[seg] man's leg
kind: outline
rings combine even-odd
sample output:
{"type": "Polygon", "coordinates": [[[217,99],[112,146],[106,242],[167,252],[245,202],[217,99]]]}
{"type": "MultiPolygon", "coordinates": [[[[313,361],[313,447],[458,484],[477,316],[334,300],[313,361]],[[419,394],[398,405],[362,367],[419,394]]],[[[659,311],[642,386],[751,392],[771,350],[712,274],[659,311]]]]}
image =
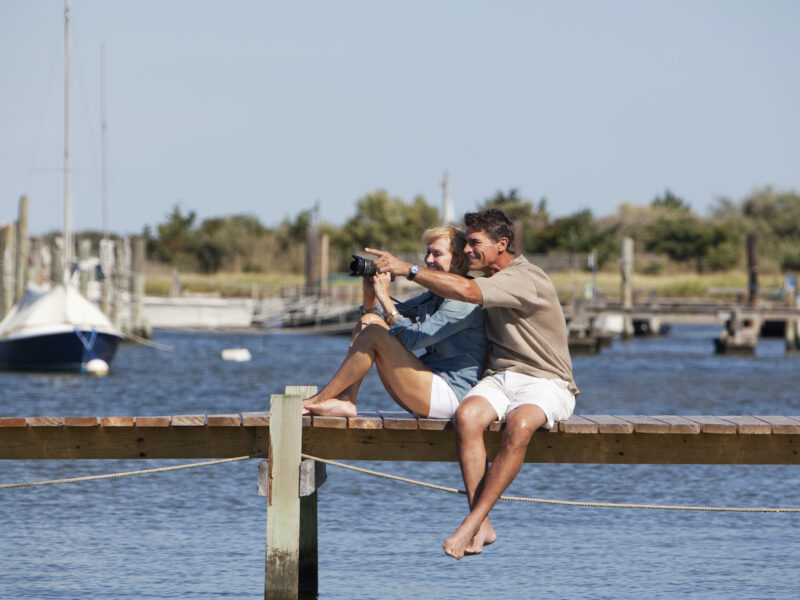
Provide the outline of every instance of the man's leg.
{"type": "MultiPolygon", "coordinates": [[[[443,543],[444,552],[457,559],[462,558],[496,502],[518,473],[522,465],[527,447],[533,433],[546,422],[546,415],[538,406],[527,404],[515,409],[507,414],[506,425],[503,432],[501,448],[484,477],[476,493],[475,499],[471,504],[471,511],[452,536],[443,543]]],[[[485,447],[483,457],[485,462],[485,447]]]]}
{"type": "MultiPolygon", "coordinates": [[[[459,462],[471,510],[476,498],[479,494],[487,467],[486,452],[483,435],[488,425],[499,417],[494,408],[485,398],[478,396],[469,396],[463,401],[456,412],[455,427],[457,433],[459,462]]],[[[493,543],[496,539],[496,535],[487,517],[482,524],[465,551],[471,554],[479,553],[484,545],[493,543]]]]}

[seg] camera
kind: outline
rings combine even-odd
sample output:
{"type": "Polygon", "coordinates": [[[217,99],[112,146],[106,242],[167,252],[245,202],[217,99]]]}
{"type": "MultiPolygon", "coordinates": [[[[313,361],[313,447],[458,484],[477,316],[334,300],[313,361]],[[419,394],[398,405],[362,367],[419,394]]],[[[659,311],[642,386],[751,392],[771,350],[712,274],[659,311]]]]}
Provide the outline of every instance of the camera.
{"type": "MultiPolygon", "coordinates": [[[[379,272],[373,260],[356,255],[352,255],[353,259],[350,264],[350,275],[353,276],[370,277],[375,275],[379,272]]],[[[394,280],[394,274],[391,275],[391,280],[394,280]]]]}

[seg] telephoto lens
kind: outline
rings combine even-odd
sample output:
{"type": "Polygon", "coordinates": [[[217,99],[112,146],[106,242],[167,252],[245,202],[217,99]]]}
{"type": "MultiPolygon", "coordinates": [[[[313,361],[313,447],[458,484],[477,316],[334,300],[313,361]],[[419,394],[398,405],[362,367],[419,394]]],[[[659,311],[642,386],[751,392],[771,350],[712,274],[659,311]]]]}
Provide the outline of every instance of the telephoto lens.
{"type": "MultiPolygon", "coordinates": [[[[375,275],[379,272],[373,260],[356,255],[352,255],[353,259],[350,264],[350,275],[353,276],[370,277],[375,275]]],[[[394,281],[394,274],[391,274],[391,280],[394,281]]]]}

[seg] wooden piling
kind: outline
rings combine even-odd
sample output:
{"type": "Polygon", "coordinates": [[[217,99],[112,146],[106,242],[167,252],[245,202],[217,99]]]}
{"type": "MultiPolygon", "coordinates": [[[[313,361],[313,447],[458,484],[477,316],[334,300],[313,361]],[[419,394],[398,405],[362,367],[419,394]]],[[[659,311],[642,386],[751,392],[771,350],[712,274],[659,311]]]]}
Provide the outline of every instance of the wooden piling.
{"type": "Polygon", "coordinates": [[[622,304],[624,324],[622,334],[624,338],[629,339],[634,336],[633,318],[631,313],[633,306],[633,292],[632,285],[633,263],[634,246],[633,239],[629,237],[624,237],[622,247],[622,256],[620,261],[621,275],[621,286],[622,304]]]}
{"type": "Polygon", "coordinates": [[[759,292],[758,285],[758,271],[757,248],[757,238],[753,233],[747,235],[747,258],[749,279],[748,292],[748,302],[750,307],[754,307],[758,306],[758,296],[759,292]]]}
{"type": "Polygon", "coordinates": [[[14,275],[14,267],[13,252],[15,228],[13,224],[0,226],[0,319],[6,315],[11,309],[14,303],[14,298],[15,288],[13,279],[14,275]]]}
{"type": "Polygon", "coordinates": [[[89,261],[91,250],[91,240],[87,239],[79,239],[78,244],[79,270],[80,276],[80,292],[84,297],[88,297],[88,291],[90,278],[89,265],[89,261]]]}
{"type": "Polygon", "coordinates": [[[19,204],[18,220],[16,224],[16,257],[15,280],[15,288],[14,301],[17,302],[23,297],[28,280],[28,265],[30,253],[30,247],[28,225],[28,209],[29,203],[27,195],[22,195],[19,204]]]}
{"type": "Polygon", "coordinates": [[[52,283],[56,285],[64,283],[65,279],[64,250],[64,238],[61,236],[55,236],[51,239],[50,248],[50,255],[51,259],[50,264],[50,278],[52,283]]]}

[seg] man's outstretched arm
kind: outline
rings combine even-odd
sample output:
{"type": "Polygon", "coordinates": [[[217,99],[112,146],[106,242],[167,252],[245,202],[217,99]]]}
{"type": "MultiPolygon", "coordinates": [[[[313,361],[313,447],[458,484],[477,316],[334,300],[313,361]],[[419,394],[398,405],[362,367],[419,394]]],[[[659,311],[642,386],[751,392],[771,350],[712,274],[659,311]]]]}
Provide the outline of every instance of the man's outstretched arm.
{"type": "MultiPolygon", "coordinates": [[[[436,294],[445,298],[481,305],[483,300],[480,289],[474,280],[456,274],[426,269],[420,269],[419,273],[412,279],[417,283],[430,290],[436,294]]],[[[366,252],[376,256],[375,263],[380,272],[390,272],[397,276],[408,276],[411,264],[396,257],[388,252],[377,249],[365,248],[366,252]]]]}

